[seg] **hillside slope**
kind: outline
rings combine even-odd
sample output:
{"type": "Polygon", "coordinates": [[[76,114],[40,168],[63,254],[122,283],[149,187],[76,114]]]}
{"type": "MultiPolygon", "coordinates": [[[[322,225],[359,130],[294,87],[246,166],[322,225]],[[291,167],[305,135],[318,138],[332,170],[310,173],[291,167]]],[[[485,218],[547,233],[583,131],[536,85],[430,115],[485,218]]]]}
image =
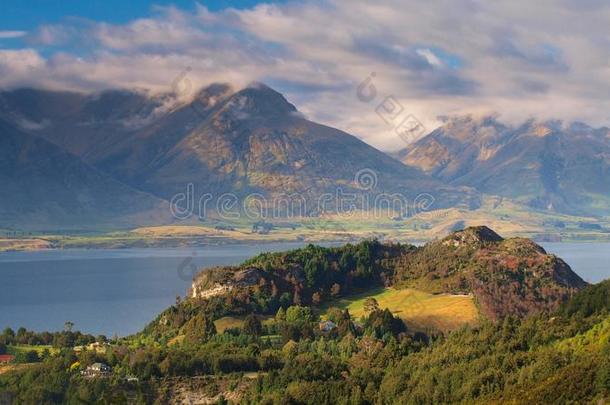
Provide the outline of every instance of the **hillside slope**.
{"type": "MultiPolygon", "coordinates": [[[[392,282],[393,269],[401,276],[404,270],[399,259],[424,253],[426,248],[365,242],[338,248],[309,247],[289,252],[259,255],[238,266],[208,270],[194,279],[193,297],[177,301],[138,335],[90,345],[93,350],[75,350],[74,345],[94,342],[96,337],[65,330],[55,333],[7,330],[0,335],[10,350],[34,348],[44,353],[42,342],[62,347],[38,363],[18,364],[0,372],[0,394],[12,403],[70,403],[89,402],[128,403],[132,398],[149,403],[205,402],[329,404],[344,403],[414,404],[459,403],[606,403],[610,395],[610,280],[575,292],[556,312],[550,309],[562,298],[551,293],[548,308],[539,314],[533,306],[527,316],[506,316],[498,322],[481,321],[445,334],[408,327],[386,307],[412,305],[414,290],[385,290],[370,287],[392,282]],[[324,320],[319,319],[316,301],[329,298],[321,293],[331,283],[330,295],[354,299],[352,288],[369,291],[378,302],[361,295],[347,307],[325,309],[324,320]],[[90,366],[98,361],[110,366],[104,374],[94,373],[90,366]],[[313,292],[310,304],[306,294],[289,295],[290,288],[305,294],[301,284],[313,292]]],[[[538,247],[518,239],[504,240],[486,228],[470,228],[429,245],[429,250],[448,249],[466,258],[493,251],[501,260],[517,255],[532,260],[544,254],[538,247]]],[[[581,284],[569,269],[532,266],[533,272],[524,272],[523,288],[543,298],[551,278],[559,285],[577,290],[581,284]]],[[[499,263],[496,268],[478,269],[488,275],[512,273],[509,266],[499,263]]],[[[431,306],[450,296],[427,294],[419,303],[431,306]]],[[[444,267],[438,262],[429,270],[434,277],[444,267]]]]}
{"type": "Polygon", "coordinates": [[[77,157],[46,141],[20,131],[4,121],[0,119],[0,187],[4,196],[0,201],[0,224],[7,227],[15,226],[24,229],[44,230],[49,229],[86,229],[121,226],[128,227],[140,223],[156,223],[170,221],[167,203],[148,194],[136,190],[115,180],[85,163],[77,157]]]}

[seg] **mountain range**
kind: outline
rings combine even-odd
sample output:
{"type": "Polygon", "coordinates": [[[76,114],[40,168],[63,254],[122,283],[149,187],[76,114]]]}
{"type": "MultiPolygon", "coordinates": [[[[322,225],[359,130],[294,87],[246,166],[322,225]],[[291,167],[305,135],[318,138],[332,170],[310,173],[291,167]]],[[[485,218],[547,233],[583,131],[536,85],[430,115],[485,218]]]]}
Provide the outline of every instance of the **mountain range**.
{"type": "MultiPolygon", "coordinates": [[[[529,121],[519,126],[504,125],[495,116],[476,118],[469,116],[450,118],[439,128],[394,156],[381,152],[348,133],[307,120],[284,96],[260,82],[239,90],[219,82],[202,89],[188,102],[172,94],[152,94],[123,90],[111,90],[90,94],[32,89],[17,89],[0,93],[0,140],[7,145],[0,152],[0,186],[11,197],[0,201],[0,226],[38,229],[119,227],[173,223],[167,203],[191,184],[196,195],[233,193],[242,198],[253,193],[268,198],[290,196],[308,203],[300,215],[320,215],[319,199],[325,194],[350,193],[373,194],[398,193],[409,203],[423,193],[434,196],[433,209],[457,207],[470,210],[479,208],[484,194],[502,196],[533,209],[577,215],[603,216],[610,214],[610,185],[605,180],[610,171],[610,136],[607,128],[595,129],[586,125],[529,121]],[[369,177],[363,183],[357,176],[363,172],[369,177]]],[[[331,209],[342,210],[339,204],[331,209]]]]}
{"type": "Polygon", "coordinates": [[[582,123],[565,124],[559,121],[538,122],[532,119],[518,126],[505,125],[494,116],[473,117],[473,115],[447,119],[443,125],[428,135],[398,153],[398,157],[403,163],[417,168],[438,179],[453,185],[467,185],[487,194],[502,196],[515,200],[537,210],[545,210],[577,215],[607,216],[610,212],[610,129],[604,127],[594,128],[582,123]]]}

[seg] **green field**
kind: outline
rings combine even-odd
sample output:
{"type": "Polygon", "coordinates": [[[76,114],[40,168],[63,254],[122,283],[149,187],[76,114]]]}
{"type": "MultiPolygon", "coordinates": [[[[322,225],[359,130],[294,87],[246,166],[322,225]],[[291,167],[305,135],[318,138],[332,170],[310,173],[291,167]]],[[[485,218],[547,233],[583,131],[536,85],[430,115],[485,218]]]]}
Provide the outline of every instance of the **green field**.
{"type": "Polygon", "coordinates": [[[59,349],[54,348],[50,345],[9,345],[7,348],[7,352],[10,354],[16,355],[20,353],[24,353],[30,351],[36,351],[40,355],[46,350],[48,350],[50,354],[55,354],[59,352],[59,349]]]}
{"type": "MultiPolygon", "coordinates": [[[[334,300],[322,307],[320,314],[323,319],[327,310],[332,307],[347,309],[356,320],[365,315],[364,302],[369,296],[376,299],[381,309],[388,309],[405,321],[406,325],[413,330],[422,331],[433,330],[445,332],[457,329],[467,324],[472,325],[478,323],[478,311],[471,296],[464,295],[432,294],[414,289],[387,289],[379,288],[379,289],[334,300]]],[[[221,333],[227,329],[235,327],[239,328],[243,326],[244,318],[228,316],[215,321],[217,332],[221,333]]]]}
{"type": "Polygon", "coordinates": [[[339,299],[328,304],[322,311],[322,317],[330,307],[347,308],[352,316],[357,319],[365,315],[364,302],[369,296],[376,299],[381,309],[387,308],[402,319],[410,329],[423,331],[428,330],[436,330],[444,332],[457,329],[467,324],[472,325],[478,323],[478,311],[471,296],[461,295],[433,294],[413,289],[380,289],[339,299]]]}
{"type": "Polygon", "coordinates": [[[55,348],[50,345],[23,345],[7,345],[7,353],[16,356],[16,361],[7,366],[18,366],[14,363],[30,364],[25,356],[29,352],[36,352],[39,358],[41,359],[45,357],[45,351],[48,351],[47,355],[53,356],[59,353],[59,349],[55,348]]]}

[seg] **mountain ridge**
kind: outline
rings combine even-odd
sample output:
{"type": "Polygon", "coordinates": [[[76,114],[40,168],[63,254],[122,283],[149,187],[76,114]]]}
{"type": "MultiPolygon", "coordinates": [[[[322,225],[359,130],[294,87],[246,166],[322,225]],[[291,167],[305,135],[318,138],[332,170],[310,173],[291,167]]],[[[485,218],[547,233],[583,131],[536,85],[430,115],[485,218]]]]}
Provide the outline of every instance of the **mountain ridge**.
{"type": "Polygon", "coordinates": [[[129,186],[168,201],[192,184],[199,195],[211,193],[218,197],[226,193],[233,193],[242,198],[255,192],[271,199],[288,195],[308,201],[308,210],[300,215],[316,214],[320,208],[315,205],[320,196],[330,193],[397,193],[410,203],[421,193],[433,194],[436,208],[454,206],[477,207],[480,203],[480,195],[469,187],[451,187],[426,175],[418,169],[405,166],[355,137],[342,131],[309,121],[280,93],[260,83],[236,91],[226,84],[217,83],[200,90],[192,101],[179,103],[169,95],[159,95],[152,98],[127,91],[106,91],[95,95],[43,92],[34,109],[27,110],[37,91],[29,89],[0,94],[0,116],[12,121],[16,125],[26,123],[27,131],[67,150],[108,175],[129,186]],[[61,110],[45,104],[49,99],[55,104],[63,97],[70,99],[70,108],[61,110]],[[372,183],[362,186],[356,177],[364,169],[370,175],[372,183]]]}
{"type": "Polygon", "coordinates": [[[610,131],[607,127],[596,128],[577,122],[565,125],[556,120],[541,122],[530,120],[515,126],[504,125],[496,116],[475,117],[466,115],[449,119],[440,127],[396,155],[402,162],[417,167],[436,178],[454,185],[467,185],[487,194],[511,198],[534,209],[552,211],[574,215],[607,216],[610,212],[610,187],[605,180],[610,172],[610,131]]]}

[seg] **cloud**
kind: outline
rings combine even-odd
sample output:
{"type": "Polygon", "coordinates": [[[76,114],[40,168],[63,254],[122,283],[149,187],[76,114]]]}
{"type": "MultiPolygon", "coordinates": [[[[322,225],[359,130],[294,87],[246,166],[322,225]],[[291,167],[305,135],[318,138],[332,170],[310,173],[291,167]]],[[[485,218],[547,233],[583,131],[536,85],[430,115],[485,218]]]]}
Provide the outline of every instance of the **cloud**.
{"type": "Polygon", "coordinates": [[[24,36],[28,33],[24,31],[0,31],[0,39],[8,39],[19,38],[24,36]]]}
{"type": "Polygon", "coordinates": [[[501,112],[503,118],[513,122],[530,118],[586,121],[594,125],[610,125],[610,31],[610,4],[596,0],[575,3],[567,0],[505,0],[489,3],[477,0],[430,0],[423,5],[418,1],[314,0],[262,5],[243,10],[229,9],[213,12],[199,4],[193,13],[173,7],[157,7],[152,15],[120,25],[73,19],[24,33],[27,49],[0,50],[0,86],[9,87],[28,85],[89,91],[112,87],[141,88],[170,92],[176,79],[187,80],[192,89],[214,82],[228,82],[239,88],[253,81],[264,81],[281,92],[309,118],[343,129],[380,148],[391,150],[405,146],[395,130],[403,116],[389,123],[379,115],[380,104],[390,97],[398,102],[402,114],[415,116],[429,130],[440,124],[438,116],[467,113],[501,112]],[[367,79],[376,96],[363,102],[357,95],[357,88],[367,79]]]}

